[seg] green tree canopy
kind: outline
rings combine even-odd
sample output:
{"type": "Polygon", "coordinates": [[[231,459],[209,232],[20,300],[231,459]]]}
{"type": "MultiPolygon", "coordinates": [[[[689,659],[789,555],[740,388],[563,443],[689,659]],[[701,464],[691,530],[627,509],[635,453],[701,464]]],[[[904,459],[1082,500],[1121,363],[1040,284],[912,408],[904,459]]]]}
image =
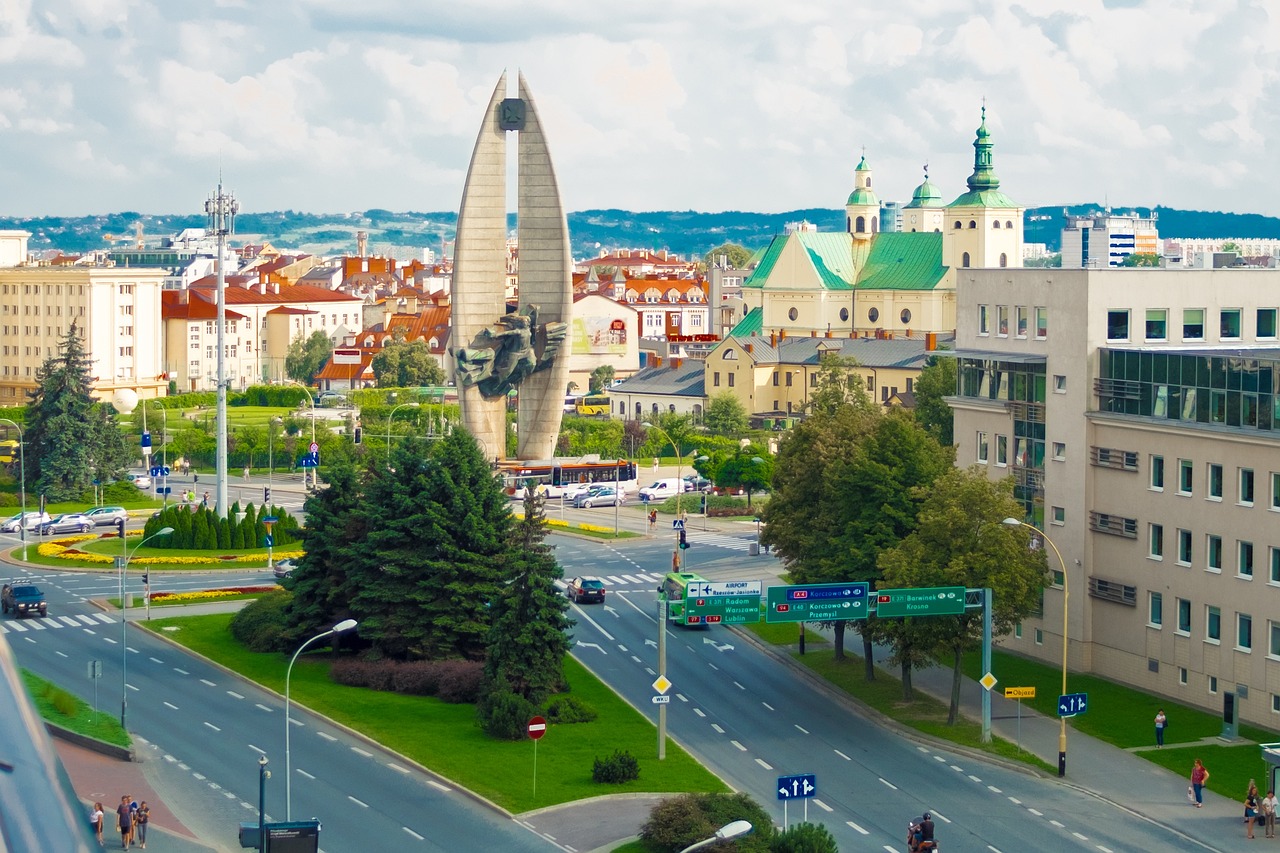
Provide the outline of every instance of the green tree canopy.
{"type": "Polygon", "coordinates": [[[715,434],[727,436],[736,436],[746,432],[749,426],[749,417],[745,407],[732,391],[725,390],[712,395],[708,402],[704,417],[704,423],[708,430],[715,434]]]}
{"type": "Polygon", "coordinates": [[[308,337],[303,337],[300,333],[290,344],[286,354],[285,369],[288,377],[309,386],[313,384],[316,376],[322,369],[331,355],[331,342],[325,332],[317,330],[308,337]]]}
{"type": "Polygon", "coordinates": [[[943,397],[957,394],[957,368],[956,359],[948,357],[930,356],[915,385],[915,418],[942,446],[954,445],[954,413],[943,397]]]}
{"type": "Polygon", "coordinates": [[[753,256],[753,252],[742,245],[730,242],[726,242],[704,254],[702,263],[708,268],[720,262],[721,256],[725,256],[733,269],[743,269],[753,256]]]}
{"type": "Polygon", "coordinates": [[[1123,267],[1156,267],[1160,266],[1160,255],[1156,253],[1151,253],[1135,252],[1125,257],[1120,265],[1123,267]]]}
{"type": "MultiPolygon", "coordinates": [[[[993,589],[992,636],[1002,636],[1038,607],[1048,578],[1044,550],[1031,548],[1028,528],[1003,525],[1004,518],[1023,518],[1024,508],[1012,495],[1012,478],[992,482],[978,466],[967,470],[951,469],[930,485],[915,489],[922,501],[915,531],[879,557],[885,583],[892,588],[955,586],[993,589]]],[[[933,647],[952,658],[953,678],[948,724],[957,720],[962,677],[961,664],[963,653],[981,642],[982,613],[974,609],[958,616],[935,616],[915,620],[921,629],[932,635],[933,647]]],[[[929,643],[917,634],[916,643],[929,643]]]]}
{"type": "Polygon", "coordinates": [[[772,483],[774,471],[774,459],[765,449],[754,445],[749,445],[724,459],[716,466],[714,482],[716,486],[731,489],[746,489],[749,508],[755,491],[768,491],[772,483]]]}
{"type": "Polygon", "coordinates": [[[426,341],[420,339],[412,342],[394,341],[381,349],[372,359],[371,366],[377,386],[381,388],[391,387],[402,388],[443,385],[446,380],[444,370],[430,352],[426,341]]]}
{"type": "Polygon", "coordinates": [[[593,393],[606,389],[611,386],[615,375],[615,368],[611,365],[600,365],[591,372],[589,382],[589,390],[593,393]]]}

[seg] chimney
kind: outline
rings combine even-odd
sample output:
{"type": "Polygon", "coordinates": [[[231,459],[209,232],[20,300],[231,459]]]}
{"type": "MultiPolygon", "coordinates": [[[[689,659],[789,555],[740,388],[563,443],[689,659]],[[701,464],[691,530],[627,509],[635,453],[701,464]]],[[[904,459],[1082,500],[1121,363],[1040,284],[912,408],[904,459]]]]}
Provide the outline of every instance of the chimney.
{"type": "Polygon", "coordinates": [[[662,366],[662,357],[654,355],[652,359],[652,366],[656,368],[662,366]]]}
{"type": "Polygon", "coordinates": [[[828,329],[825,333],[824,337],[828,339],[832,338],[832,332],[828,329]]]}
{"type": "Polygon", "coordinates": [[[753,352],[753,346],[750,342],[745,345],[746,352],[749,353],[749,354],[753,352]]]}
{"type": "Polygon", "coordinates": [[[682,358],[673,358],[671,361],[671,367],[674,369],[678,369],[682,366],[683,360],[682,358]]]}
{"type": "Polygon", "coordinates": [[[776,332],[771,332],[770,339],[770,346],[776,348],[778,341],[776,332]]]}
{"type": "Polygon", "coordinates": [[[779,329],[779,342],[785,341],[786,336],[786,329],[779,329]]]}
{"type": "Polygon", "coordinates": [[[811,338],[816,338],[817,336],[817,331],[815,330],[811,330],[811,338]]]}
{"type": "Polygon", "coordinates": [[[930,332],[925,334],[925,349],[929,352],[936,351],[937,347],[937,334],[933,332],[930,332]]]}

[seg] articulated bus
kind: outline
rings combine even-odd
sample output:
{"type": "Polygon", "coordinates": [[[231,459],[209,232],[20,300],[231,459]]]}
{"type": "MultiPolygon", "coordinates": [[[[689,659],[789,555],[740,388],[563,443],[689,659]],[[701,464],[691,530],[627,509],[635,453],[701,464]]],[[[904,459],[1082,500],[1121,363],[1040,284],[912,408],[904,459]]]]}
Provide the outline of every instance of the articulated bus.
{"type": "Polygon", "coordinates": [[[638,491],[637,468],[636,463],[624,459],[614,460],[601,460],[595,455],[573,459],[560,459],[536,461],[506,461],[499,464],[507,493],[515,498],[521,496],[525,488],[533,488],[545,497],[557,499],[565,495],[566,489],[587,485],[617,483],[622,493],[638,491]]]}
{"type": "MultiPolygon", "coordinates": [[[[667,618],[670,623],[682,625],[687,624],[684,612],[687,593],[687,587],[689,583],[705,583],[706,579],[696,573],[686,572],[672,572],[667,574],[658,590],[659,601],[667,601],[667,618]]],[[[695,617],[700,621],[696,624],[701,624],[701,617],[695,617]]]]}

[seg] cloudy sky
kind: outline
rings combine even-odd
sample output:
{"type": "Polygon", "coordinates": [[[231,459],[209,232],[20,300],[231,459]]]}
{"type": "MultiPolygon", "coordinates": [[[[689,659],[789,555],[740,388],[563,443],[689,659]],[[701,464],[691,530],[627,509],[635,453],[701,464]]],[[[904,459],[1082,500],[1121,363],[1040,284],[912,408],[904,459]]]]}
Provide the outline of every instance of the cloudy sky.
{"type": "Polygon", "coordinates": [[[1280,135],[1280,3],[1243,0],[789,0],[448,0],[0,0],[0,215],[74,215],[129,210],[160,214],[198,211],[221,171],[247,211],[456,210],[482,110],[502,70],[524,71],[546,129],[567,209],[778,211],[841,206],[852,186],[852,170],[864,146],[883,199],[908,199],[925,163],[948,200],[963,191],[984,96],[1003,190],[1026,206],[1094,201],[1280,214],[1280,161],[1266,140],[1280,135]]]}

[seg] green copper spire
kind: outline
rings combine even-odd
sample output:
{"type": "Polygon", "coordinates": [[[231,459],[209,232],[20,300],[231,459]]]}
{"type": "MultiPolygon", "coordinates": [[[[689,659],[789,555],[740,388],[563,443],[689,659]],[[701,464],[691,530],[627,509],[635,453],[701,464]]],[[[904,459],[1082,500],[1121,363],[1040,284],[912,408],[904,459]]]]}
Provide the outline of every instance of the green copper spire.
{"type": "Polygon", "coordinates": [[[999,188],[1000,182],[993,168],[992,151],[993,145],[990,139],[990,134],[985,125],[985,102],[981,111],[982,118],[980,126],[977,130],[974,144],[975,152],[974,171],[967,181],[968,187],[971,192],[977,192],[987,190],[995,190],[999,188]]]}

